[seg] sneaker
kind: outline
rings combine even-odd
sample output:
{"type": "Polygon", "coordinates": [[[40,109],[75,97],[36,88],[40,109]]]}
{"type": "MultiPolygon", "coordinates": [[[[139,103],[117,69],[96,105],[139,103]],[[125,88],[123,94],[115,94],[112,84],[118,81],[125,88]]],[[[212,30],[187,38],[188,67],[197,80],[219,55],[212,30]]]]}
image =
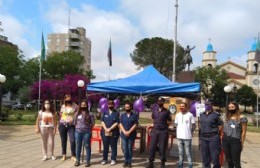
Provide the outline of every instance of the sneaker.
{"type": "Polygon", "coordinates": [[[65,161],[66,159],[66,155],[63,155],[61,159],[61,161],[65,161]]]}
{"type": "Polygon", "coordinates": [[[128,165],[129,164],[125,163],[124,162],[123,167],[128,167],[128,165]]]}
{"type": "Polygon", "coordinates": [[[149,161],[146,165],[146,167],[144,168],[154,168],[153,162],[149,161]]]}
{"type": "Polygon", "coordinates": [[[75,167],[76,165],[76,167],[80,165],[80,164],[77,160],[74,165],[75,167]]]}
{"type": "Polygon", "coordinates": [[[128,168],[131,168],[132,166],[130,162],[128,165],[128,168]]]}
{"type": "Polygon", "coordinates": [[[52,160],[56,160],[56,158],[53,154],[51,157],[52,160]]]}
{"type": "Polygon", "coordinates": [[[47,160],[47,156],[45,155],[42,159],[42,161],[46,161],[47,160]]]}
{"type": "Polygon", "coordinates": [[[161,162],[160,168],[165,168],[165,162],[161,162]]]}
{"type": "Polygon", "coordinates": [[[77,160],[75,156],[72,156],[71,159],[72,160],[76,162],[77,160]]]}
{"type": "Polygon", "coordinates": [[[86,167],[90,167],[91,163],[90,165],[90,162],[86,162],[85,168],[86,167]]]}
{"type": "Polygon", "coordinates": [[[104,160],[100,163],[103,165],[107,164],[107,162],[108,161],[104,160]]]}
{"type": "Polygon", "coordinates": [[[111,165],[116,165],[116,161],[115,160],[111,160],[111,165]]]}

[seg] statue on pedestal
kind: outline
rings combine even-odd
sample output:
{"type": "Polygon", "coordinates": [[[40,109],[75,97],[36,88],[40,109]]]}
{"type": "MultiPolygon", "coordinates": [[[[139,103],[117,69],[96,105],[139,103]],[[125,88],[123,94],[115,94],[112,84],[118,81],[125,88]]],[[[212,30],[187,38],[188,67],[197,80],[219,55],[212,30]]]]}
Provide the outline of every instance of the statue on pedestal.
{"type": "Polygon", "coordinates": [[[192,62],[192,57],[190,53],[192,49],[193,50],[195,47],[195,46],[191,48],[188,46],[190,45],[188,45],[184,52],[183,62],[184,70],[186,69],[186,63],[188,66],[188,70],[189,72],[190,65],[192,62]]]}

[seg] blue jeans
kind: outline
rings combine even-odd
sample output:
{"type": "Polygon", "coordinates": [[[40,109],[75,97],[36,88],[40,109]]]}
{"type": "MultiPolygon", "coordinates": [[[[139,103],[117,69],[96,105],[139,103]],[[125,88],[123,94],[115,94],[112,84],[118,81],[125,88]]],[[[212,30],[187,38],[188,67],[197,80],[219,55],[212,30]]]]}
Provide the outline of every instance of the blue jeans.
{"type": "Polygon", "coordinates": [[[191,144],[192,140],[190,139],[178,139],[178,144],[177,142],[179,153],[179,159],[178,166],[179,168],[183,168],[184,153],[184,149],[187,157],[189,168],[192,168],[192,161],[191,148],[191,144]]]}
{"type": "Polygon", "coordinates": [[[132,162],[133,147],[134,139],[130,139],[130,138],[125,139],[121,138],[122,142],[123,149],[125,160],[124,162],[127,164],[131,164],[132,162]]]}
{"type": "Polygon", "coordinates": [[[88,132],[82,133],[75,132],[76,144],[76,157],[78,162],[80,162],[81,153],[82,145],[82,141],[84,145],[86,150],[86,161],[89,162],[90,162],[91,154],[91,141],[92,133],[88,132]]]}
{"type": "Polygon", "coordinates": [[[117,154],[117,144],[119,136],[105,136],[105,135],[101,133],[103,145],[103,160],[107,161],[108,159],[109,146],[111,146],[111,160],[115,160],[116,162],[117,154]]]}

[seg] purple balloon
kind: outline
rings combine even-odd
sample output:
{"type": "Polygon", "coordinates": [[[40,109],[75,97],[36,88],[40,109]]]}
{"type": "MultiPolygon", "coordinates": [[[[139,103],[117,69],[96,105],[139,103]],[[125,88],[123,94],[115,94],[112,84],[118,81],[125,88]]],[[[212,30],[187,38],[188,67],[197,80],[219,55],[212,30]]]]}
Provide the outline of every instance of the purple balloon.
{"type": "Polygon", "coordinates": [[[103,112],[103,113],[108,111],[108,104],[106,102],[104,105],[103,103],[100,107],[100,111],[103,112]]]}
{"type": "Polygon", "coordinates": [[[144,102],[142,98],[141,97],[135,101],[133,107],[136,112],[140,112],[144,111],[144,102]]]}
{"type": "Polygon", "coordinates": [[[107,104],[108,102],[107,98],[103,97],[99,100],[99,105],[102,106],[103,104],[107,104]]]}
{"type": "Polygon", "coordinates": [[[201,103],[194,101],[193,101],[190,106],[190,112],[194,115],[192,116],[196,117],[196,105],[201,103]]]}
{"type": "Polygon", "coordinates": [[[119,99],[115,99],[114,102],[114,109],[117,109],[118,108],[120,104],[120,100],[119,99]]]}

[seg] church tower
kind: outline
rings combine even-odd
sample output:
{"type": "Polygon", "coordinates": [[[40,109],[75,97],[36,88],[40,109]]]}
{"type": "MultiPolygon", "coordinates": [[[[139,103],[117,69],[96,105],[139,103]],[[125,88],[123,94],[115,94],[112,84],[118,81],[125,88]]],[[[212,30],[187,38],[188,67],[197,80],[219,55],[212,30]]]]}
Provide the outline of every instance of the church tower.
{"type": "Polygon", "coordinates": [[[213,50],[213,46],[210,42],[210,41],[209,39],[209,43],[208,43],[206,51],[204,52],[203,53],[202,66],[207,66],[216,67],[217,62],[216,55],[216,51],[213,50]]]}
{"type": "MultiPolygon", "coordinates": [[[[247,85],[252,87],[255,91],[256,90],[259,83],[257,76],[256,70],[257,64],[257,62],[255,60],[256,51],[257,47],[257,42],[255,41],[252,45],[251,49],[248,53],[247,68],[246,79],[246,83],[247,85]]],[[[258,66],[258,72],[259,70],[260,66],[259,68],[258,66]]]]}

